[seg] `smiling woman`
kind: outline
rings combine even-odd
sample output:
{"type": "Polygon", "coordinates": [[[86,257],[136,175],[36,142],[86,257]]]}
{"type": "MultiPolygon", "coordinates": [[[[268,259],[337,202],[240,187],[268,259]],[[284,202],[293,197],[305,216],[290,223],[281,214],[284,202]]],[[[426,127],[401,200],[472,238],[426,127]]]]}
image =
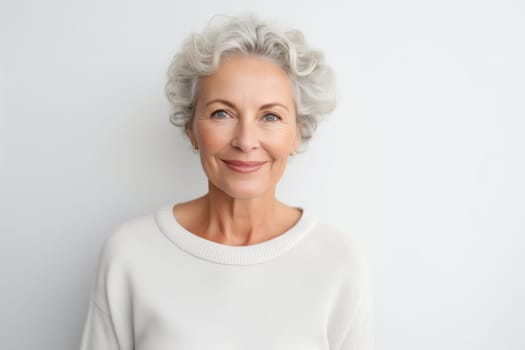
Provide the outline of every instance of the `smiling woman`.
{"type": "Polygon", "coordinates": [[[169,71],[167,94],[174,111],[170,118],[172,123],[183,127],[194,148],[199,154],[203,169],[208,179],[208,190],[204,196],[182,203],[171,203],[150,214],[124,223],[107,239],[99,259],[98,270],[80,349],[160,350],[167,349],[314,349],[363,350],[372,348],[372,298],[364,262],[356,242],[345,233],[319,220],[306,209],[287,205],[276,199],[276,187],[285,170],[289,157],[294,155],[301,143],[309,139],[319,118],[334,109],[333,75],[319,51],[309,48],[299,30],[283,31],[252,16],[239,16],[189,38],[175,57],[169,71]]]}
{"type": "MultiPolygon", "coordinates": [[[[241,200],[255,200],[264,198],[263,204],[274,204],[265,197],[274,197],[276,186],[284,171],[290,154],[296,150],[300,143],[300,131],[297,126],[292,85],[285,71],[275,64],[267,60],[252,56],[241,55],[225,58],[214,73],[201,79],[199,86],[199,93],[195,109],[195,116],[188,128],[188,134],[193,144],[199,149],[204,170],[209,180],[209,196],[216,196],[223,193],[229,197],[241,200]]],[[[294,222],[287,225],[292,226],[294,222]]]]}

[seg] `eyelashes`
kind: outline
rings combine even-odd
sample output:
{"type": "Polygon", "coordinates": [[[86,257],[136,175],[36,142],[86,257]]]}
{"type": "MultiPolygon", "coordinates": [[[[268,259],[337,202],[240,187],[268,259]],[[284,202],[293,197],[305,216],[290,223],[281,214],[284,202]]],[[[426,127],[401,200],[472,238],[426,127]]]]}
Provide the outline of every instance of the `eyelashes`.
{"type": "MultiPolygon", "coordinates": [[[[227,119],[232,117],[236,117],[236,115],[229,111],[224,109],[220,109],[213,111],[210,115],[211,118],[217,120],[222,120],[227,119]]],[[[265,112],[260,119],[265,122],[276,122],[282,120],[282,119],[278,114],[271,112],[265,112]]]]}
{"type": "Polygon", "coordinates": [[[267,113],[263,115],[263,120],[267,121],[268,122],[273,122],[281,120],[281,118],[277,115],[273,113],[267,113]]]}
{"type": "Polygon", "coordinates": [[[211,117],[214,119],[225,119],[231,115],[225,110],[221,109],[219,110],[217,110],[211,113],[211,117]]]}

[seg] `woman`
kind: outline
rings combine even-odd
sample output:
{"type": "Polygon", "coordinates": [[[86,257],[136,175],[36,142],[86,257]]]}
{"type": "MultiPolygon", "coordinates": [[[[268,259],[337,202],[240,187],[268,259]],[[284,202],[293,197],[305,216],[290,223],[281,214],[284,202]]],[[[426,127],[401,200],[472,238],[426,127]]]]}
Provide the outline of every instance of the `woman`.
{"type": "Polygon", "coordinates": [[[188,38],[170,66],[167,93],[174,110],[170,119],[173,124],[183,126],[194,148],[198,152],[209,183],[207,194],[192,201],[162,207],[156,213],[131,220],[119,226],[105,243],[99,259],[98,270],[81,344],[81,350],[101,350],[278,349],[318,349],[359,350],[372,348],[372,302],[362,258],[354,240],[332,226],[322,223],[306,210],[286,205],[275,198],[275,189],[290,156],[294,156],[301,143],[310,137],[319,117],[333,110],[333,75],[324,62],[320,52],[308,47],[299,31],[283,31],[252,16],[241,16],[188,38]]]}

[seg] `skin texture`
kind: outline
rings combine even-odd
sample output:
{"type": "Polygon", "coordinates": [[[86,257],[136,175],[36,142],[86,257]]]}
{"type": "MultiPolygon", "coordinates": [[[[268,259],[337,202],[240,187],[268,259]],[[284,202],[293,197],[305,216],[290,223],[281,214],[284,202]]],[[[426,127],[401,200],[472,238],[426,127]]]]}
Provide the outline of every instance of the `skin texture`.
{"type": "Polygon", "coordinates": [[[289,156],[300,144],[301,136],[296,120],[296,111],[292,84],[285,71],[272,62],[260,57],[240,55],[224,59],[213,74],[200,79],[194,118],[188,130],[188,135],[192,143],[198,147],[203,168],[208,178],[208,193],[204,196],[189,202],[176,205],[172,210],[179,223],[191,232],[210,240],[229,245],[242,245],[255,244],[275,237],[292,227],[300,218],[301,212],[278,201],[275,196],[276,187],[286,167],[289,156]],[[237,162],[257,162],[255,166],[237,162]]]}

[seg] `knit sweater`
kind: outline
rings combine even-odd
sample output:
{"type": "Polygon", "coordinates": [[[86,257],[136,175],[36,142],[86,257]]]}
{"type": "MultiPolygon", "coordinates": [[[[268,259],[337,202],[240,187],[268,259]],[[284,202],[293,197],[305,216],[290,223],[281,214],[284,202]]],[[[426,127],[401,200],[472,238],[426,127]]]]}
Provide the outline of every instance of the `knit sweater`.
{"type": "Polygon", "coordinates": [[[328,224],[320,222],[315,216],[304,210],[301,218],[292,228],[280,235],[264,242],[245,246],[230,246],[211,241],[189,232],[177,222],[172,212],[173,205],[165,205],[154,213],[127,221],[117,226],[104,242],[100,253],[81,341],[81,350],[284,350],[368,350],[373,348],[373,301],[364,256],[353,238],[328,224]]]}

